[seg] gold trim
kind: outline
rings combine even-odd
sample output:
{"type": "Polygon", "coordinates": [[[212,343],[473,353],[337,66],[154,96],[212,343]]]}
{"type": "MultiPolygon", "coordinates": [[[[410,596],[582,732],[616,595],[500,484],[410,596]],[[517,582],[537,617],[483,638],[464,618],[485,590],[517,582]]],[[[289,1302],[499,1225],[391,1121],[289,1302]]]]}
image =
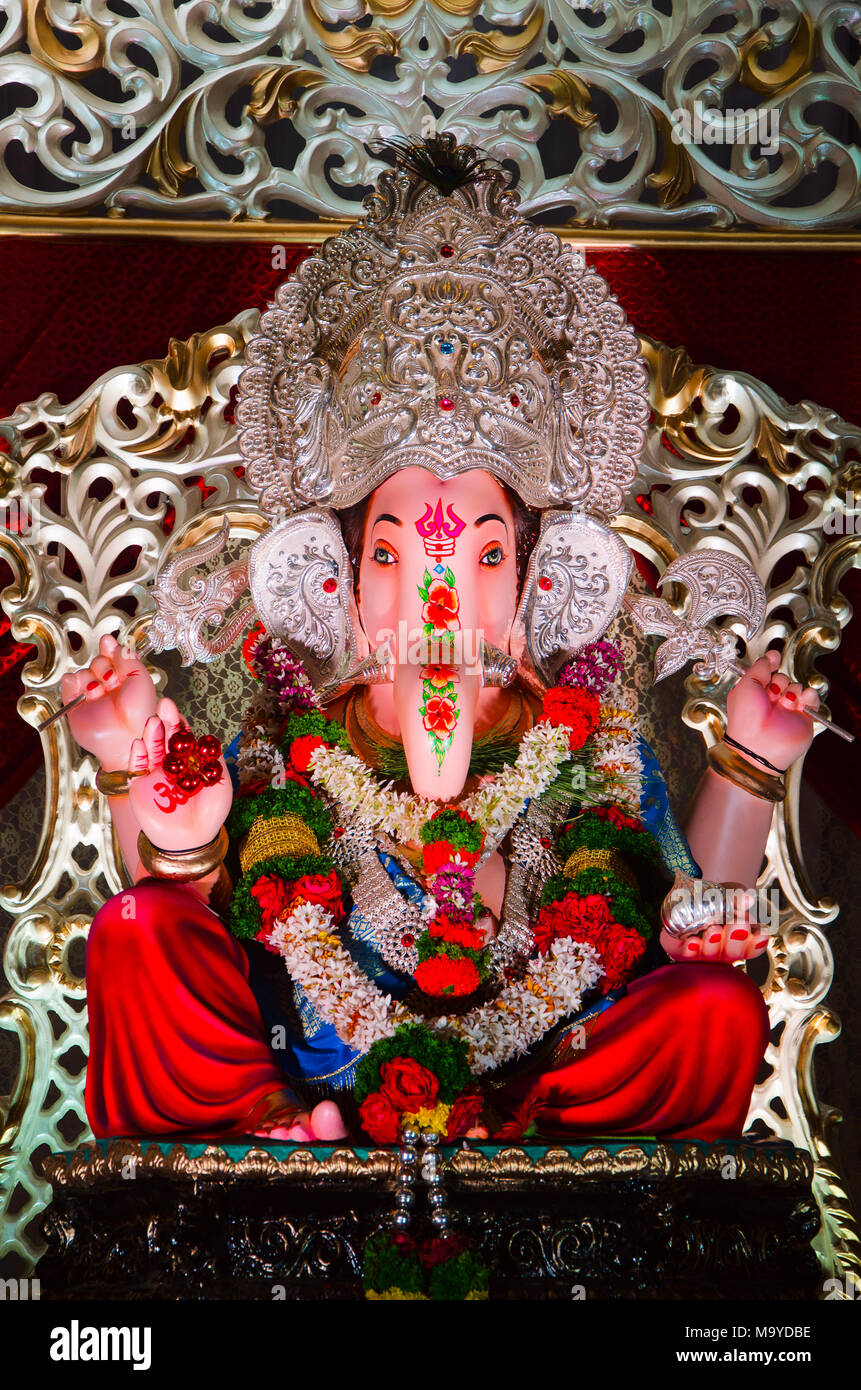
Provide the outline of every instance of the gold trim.
{"type": "Polygon", "coordinates": [[[229,846],[227,831],[223,825],[214,840],[206,845],[185,851],[170,851],[153,846],[142,830],[138,839],[138,852],[143,866],[149,874],[168,881],[182,883],[200,880],[221,866],[229,846]]]}
{"type": "Polygon", "coordinates": [[[247,873],[258,863],[272,857],[298,857],[306,855],[318,856],[320,852],[319,840],[299,815],[288,813],[282,816],[266,818],[257,816],[238,851],[243,874],[247,873]]]}
{"type": "MultiPolygon", "coordinates": [[[[89,216],[54,216],[50,214],[0,214],[0,235],[43,236],[95,236],[135,238],[169,238],[198,241],[254,241],[272,244],[291,244],[315,246],[353,225],[356,219],[322,220],[315,221],[247,220],[226,221],[89,216]]],[[[861,232],[816,233],[801,231],[646,229],[612,229],[556,225],[547,227],[565,241],[585,248],[618,249],[646,248],[687,249],[732,249],[750,251],[861,251],[861,232]]]]}
{"type": "Polygon", "coordinates": [[[596,868],[610,873],[633,888],[638,888],[637,881],[620,851],[610,848],[591,848],[583,846],[576,849],[570,854],[564,865],[562,872],[565,877],[573,880],[583,869],[596,868]]]}
{"type": "MultiPolygon", "coordinates": [[[[442,1170],[462,1188],[522,1184],[554,1187],[573,1181],[590,1182],[633,1177],[672,1181],[723,1175],[726,1157],[732,1155],[736,1180],[810,1187],[814,1165],[806,1151],[764,1150],[748,1146],[686,1144],[680,1149],[660,1141],[647,1148],[636,1142],[624,1144],[616,1152],[596,1145],[578,1156],[560,1145],[537,1155],[522,1147],[508,1147],[490,1155],[478,1149],[443,1151],[442,1170]]],[[[135,1176],[158,1176],[183,1181],[236,1179],[309,1182],[391,1182],[399,1172],[396,1149],[371,1149],[363,1156],[350,1147],[338,1147],[322,1159],[301,1145],[280,1158],[260,1147],[251,1147],[240,1159],[234,1159],[218,1144],[209,1144],[202,1155],[190,1158],[183,1143],[176,1144],[166,1153],[152,1142],[145,1152],[140,1141],[120,1139],[109,1142],[104,1150],[85,1144],[70,1154],[52,1153],[42,1162],[41,1173],[57,1189],[91,1189],[95,1184],[123,1177],[130,1157],[135,1160],[135,1176]]]]}
{"type": "Polygon", "coordinates": [[[786,787],[781,776],[772,774],[750,762],[734,749],[721,741],[708,750],[707,759],[710,769],[726,780],[758,798],[772,803],[782,802],[786,795],[786,787]]]}
{"type": "Polygon", "coordinates": [[[135,777],[143,774],[121,769],[112,771],[108,771],[100,767],[96,775],[96,787],[99,792],[108,797],[115,797],[127,794],[129,789],[130,781],[135,777]]]}

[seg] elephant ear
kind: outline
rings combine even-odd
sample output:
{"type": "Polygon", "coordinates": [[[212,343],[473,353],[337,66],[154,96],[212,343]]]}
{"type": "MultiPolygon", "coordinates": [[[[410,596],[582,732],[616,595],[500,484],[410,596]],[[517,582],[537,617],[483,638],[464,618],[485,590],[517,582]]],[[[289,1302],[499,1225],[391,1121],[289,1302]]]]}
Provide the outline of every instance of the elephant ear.
{"type": "Polygon", "coordinates": [[[559,670],[580,648],[599,638],[619,612],[630,577],[633,561],[632,553],[618,535],[594,518],[577,511],[555,510],[543,514],[540,533],[530,559],[523,590],[512,630],[510,650],[526,670],[534,673],[545,687],[553,685],[559,670]]]}
{"type": "Polygon", "coordinates": [[[353,590],[352,570],[339,523],[334,513],[323,509],[298,512],[271,529],[255,543],[249,561],[249,582],[256,609],[268,631],[287,646],[302,661],[312,685],[318,690],[341,680],[356,665],[358,620],[353,590]]]}

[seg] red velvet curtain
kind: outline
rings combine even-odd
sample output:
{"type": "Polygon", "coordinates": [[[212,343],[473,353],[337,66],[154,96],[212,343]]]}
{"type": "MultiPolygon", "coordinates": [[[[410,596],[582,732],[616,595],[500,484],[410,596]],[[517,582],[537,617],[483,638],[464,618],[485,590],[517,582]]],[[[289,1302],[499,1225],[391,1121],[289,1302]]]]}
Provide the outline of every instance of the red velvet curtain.
{"type": "MultiPolygon", "coordinates": [[[[107,238],[60,239],[0,237],[0,311],[7,328],[0,338],[0,417],[46,390],[69,403],[103,372],[118,365],[164,356],[170,336],[182,339],[231,318],[249,306],[264,306],[307,248],[274,248],[268,244],[107,238]]],[[[861,256],[853,253],[637,249],[589,252],[589,261],[606,277],[638,329],[671,345],[683,345],[695,361],[752,372],[792,403],[807,398],[861,423],[861,360],[855,342],[861,271],[861,256]]],[[[12,639],[7,619],[0,620],[0,716],[8,735],[0,743],[0,804],[5,802],[39,764],[39,741],[14,712],[27,648],[12,639]]],[[[807,761],[807,774],[828,803],[861,834],[861,817],[854,807],[853,788],[861,783],[861,743],[849,749],[830,734],[817,739],[807,761]]],[[[836,719],[861,734],[861,635],[852,624],[839,652],[820,663],[832,683],[830,700],[836,719]]],[[[861,582],[857,573],[849,576],[843,590],[857,600],[861,582]]],[[[9,582],[8,571],[0,572],[0,585],[9,582]]]]}

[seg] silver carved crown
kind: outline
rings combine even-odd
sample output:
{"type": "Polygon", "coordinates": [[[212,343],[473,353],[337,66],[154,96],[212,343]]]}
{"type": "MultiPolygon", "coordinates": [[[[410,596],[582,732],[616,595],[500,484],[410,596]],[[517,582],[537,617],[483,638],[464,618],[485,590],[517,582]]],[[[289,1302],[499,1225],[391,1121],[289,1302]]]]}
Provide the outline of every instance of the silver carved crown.
{"type": "MultiPolygon", "coordinates": [[[[520,215],[506,172],[447,135],[403,152],[365,201],[365,219],[324,243],[280,288],[248,346],[236,413],[240,450],[270,529],[254,545],[247,569],[254,604],[268,631],[301,656],[316,688],[331,687],[361,667],[352,578],[336,512],[364,499],[397,469],[417,465],[444,481],[470,469],[486,469],[544,515],[512,630],[512,650],[526,675],[548,685],[567,657],[605,630],[620,608],[632,564],[626,545],[606,524],[620,509],[636,474],[648,422],[648,373],[636,336],[604,280],[586,267],[583,255],[520,215]],[[435,175],[444,168],[455,172],[448,184],[435,175]]],[[[177,644],[187,660],[212,660],[224,647],[184,641],[191,594],[168,572],[156,584],[155,650],[177,644]]],[[[222,592],[218,579],[210,575],[205,592],[222,592]]]]}
{"type": "Polygon", "coordinates": [[[647,369],[635,334],[604,280],[585,266],[584,255],[521,216],[505,170],[483,166],[476,152],[444,135],[439,142],[448,158],[478,165],[465,183],[445,194],[409,166],[386,171],[365,201],[365,219],[329,240],[282,285],[248,348],[236,415],[247,475],[266,515],[283,514],[311,506],[348,507],[367,496],[398,468],[418,465],[444,481],[468,469],[488,469],[532,507],[573,506],[605,519],[617,514],[634,479],[648,421],[647,369]]]}

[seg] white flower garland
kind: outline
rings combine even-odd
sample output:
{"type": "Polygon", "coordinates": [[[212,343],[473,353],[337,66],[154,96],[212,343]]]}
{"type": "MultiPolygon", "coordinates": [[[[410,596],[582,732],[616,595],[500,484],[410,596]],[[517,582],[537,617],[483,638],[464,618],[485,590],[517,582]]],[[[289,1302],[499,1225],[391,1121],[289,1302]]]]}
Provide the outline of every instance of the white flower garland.
{"type": "Polygon", "coordinates": [[[596,952],[588,945],[563,938],[553,942],[547,953],[528,963],[525,979],[506,986],[498,997],[459,1016],[423,1019],[382,992],[362,971],[336,936],[332,914],[316,905],[302,904],[274,923],[268,941],[282,953],[291,977],[299,983],[322,1018],[334,1027],[342,1042],[364,1055],[376,1041],[391,1036],[399,1025],[419,1021],[441,1033],[460,1035],[468,1045],[470,1070],[477,1076],[522,1056],[555,1025],[580,1011],[583,992],[599,982],[604,972],[596,952]]]}
{"type": "MultiPolygon", "coordinates": [[[[440,803],[393,791],[391,783],[380,781],[361,759],[339,748],[318,747],[311,755],[310,768],[312,779],[332,796],[362,824],[372,829],[383,831],[403,844],[418,839],[422,826],[442,807],[440,803]]],[[[524,734],[515,764],[505,767],[493,782],[479,788],[461,801],[457,806],[484,829],[489,839],[501,840],[511,827],[527,801],[541,796],[555,779],[563,762],[571,757],[568,727],[539,723],[524,734]]]]}
{"type": "Polygon", "coordinates": [[[603,800],[618,804],[632,816],[639,816],[643,767],[637,744],[636,705],[629,692],[618,683],[607,690],[602,700],[600,725],[593,736],[593,768],[604,779],[603,800]]]}

